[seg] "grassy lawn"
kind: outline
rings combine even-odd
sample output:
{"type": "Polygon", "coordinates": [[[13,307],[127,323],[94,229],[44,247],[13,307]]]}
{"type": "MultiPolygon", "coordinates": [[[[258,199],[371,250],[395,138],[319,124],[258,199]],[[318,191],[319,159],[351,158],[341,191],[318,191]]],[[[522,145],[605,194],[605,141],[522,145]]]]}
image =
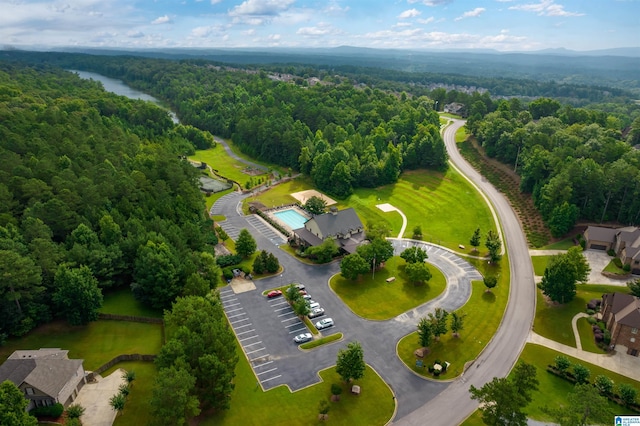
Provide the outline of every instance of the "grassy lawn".
{"type": "Polygon", "coordinates": [[[217,144],[216,147],[205,150],[197,150],[194,156],[189,157],[190,160],[205,162],[214,169],[217,170],[220,175],[237,182],[244,187],[245,183],[252,178],[255,183],[259,179],[266,180],[269,174],[265,173],[252,176],[242,171],[247,167],[245,164],[227,155],[222,145],[217,144]]]}
{"type": "Polygon", "coordinates": [[[531,258],[534,270],[535,275],[539,276],[543,276],[548,263],[552,256],[550,255],[547,255],[543,256],[531,256],[531,258]]]}
{"type": "Polygon", "coordinates": [[[0,360],[4,360],[14,351],[19,349],[60,348],[69,350],[69,358],[75,358],[84,359],[84,366],[86,370],[94,370],[118,355],[131,353],[154,354],[159,352],[162,340],[161,325],[120,321],[105,321],[92,322],[85,326],[70,326],[65,322],[58,321],[41,326],[32,331],[27,335],[18,339],[9,339],[5,345],[0,348],[0,360]]]}
{"type": "Polygon", "coordinates": [[[162,318],[163,313],[159,310],[155,310],[145,305],[138,301],[132,296],[131,289],[127,287],[104,292],[104,302],[100,312],[109,314],[124,315],[159,318],[162,318]]]}
{"type": "Polygon", "coordinates": [[[582,349],[586,351],[601,354],[606,352],[598,347],[595,341],[593,332],[590,324],[588,323],[587,318],[579,318],[577,322],[578,333],[579,333],[582,349]]]}
{"type": "MultiPolygon", "coordinates": [[[[538,345],[531,344],[527,344],[519,359],[537,367],[537,377],[539,381],[539,390],[533,396],[533,401],[525,410],[530,417],[537,420],[547,421],[552,420],[546,414],[542,412],[541,408],[545,406],[554,407],[567,403],[567,394],[572,391],[573,386],[570,382],[555,376],[550,373],[546,372],[546,365],[553,364],[556,356],[561,355],[561,353],[538,345]]],[[[597,375],[604,375],[612,379],[616,384],[623,383],[627,383],[633,385],[636,389],[640,389],[640,383],[592,364],[570,357],[568,357],[572,363],[578,363],[583,365],[590,370],[590,377],[592,381],[597,375]]],[[[632,414],[632,412],[614,403],[610,403],[610,407],[615,414],[632,414]]]]}
{"type": "Polygon", "coordinates": [[[576,245],[572,242],[574,237],[567,237],[569,238],[541,247],[540,246],[540,250],[567,250],[576,245]]]}
{"type": "MultiPolygon", "coordinates": [[[[343,384],[333,368],[319,372],[323,382],[292,393],[287,387],[282,386],[263,392],[261,388],[256,386],[256,379],[246,359],[242,355],[236,368],[235,387],[230,409],[203,419],[199,424],[204,426],[241,425],[317,425],[325,423],[339,425],[382,425],[389,421],[394,411],[395,403],[390,390],[380,377],[368,366],[364,378],[354,383],[362,386],[362,393],[358,396],[352,395],[347,387],[343,384]],[[330,388],[333,383],[343,385],[343,391],[340,402],[331,402],[328,422],[322,422],[317,419],[317,408],[320,401],[331,397],[330,388]]],[[[240,354],[242,349],[238,348],[240,354]]]]}
{"type": "Polygon", "coordinates": [[[455,138],[456,143],[460,143],[465,141],[467,139],[468,135],[465,126],[462,126],[456,131],[455,138]]]}
{"type": "MultiPolygon", "coordinates": [[[[496,231],[489,209],[480,195],[462,176],[450,169],[445,173],[423,170],[403,172],[397,183],[376,188],[359,188],[347,199],[339,201],[338,209],[353,207],[365,225],[370,222],[386,222],[392,231],[391,236],[397,236],[402,226],[402,217],[396,212],[384,213],[375,206],[378,204],[389,203],[398,208],[407,216],[408,223],[403,237],[411,237],[415,226],[421,226],[424,240],[442,245],[457,250],[459,244],[468,245],[468,240],[479,225],[484,236],[490,229],[496,231]]],[[[308,178],[299,178],[276,186],[271,189],[251,199],[261,202],[269,207],[292,203],[296,201],[288,194],[314,187],[308,178]]]]}
{"type": "Polygon", "coordinates": [[[312,259],[297,256],[296,253],[296,249],[287,244],[283,244],[279,246],[279,248],[290,255],[295,259],[300,262],[311,265],[315,265],[316,263],[311,260],[312,259]]]}
{"type": "Polygon", "coordinates": [[[150,362],[123,362],[117,364],[111,369],[104,372],[101,376],[105,377],[120,367],[126,371],[134,371],[137,377],[132,384],[131,391],[128,397],[122,414],[117,416],[113,424],[115,426],[138,425],[147,425],[152,423],[152,418],[150,414],[149,401],[152,396],[153,384],[155,379],[156,371],[155,365],[150,362]]]}
{"type": "Polygon", "coordinates": [[[575,340],[571,325],[572,318],[578,313],[586,311],[586,303],[595,298],[601,298],[603,293],[612,292],[628,292],[625,287],[598,285],[590,285],[578,285],[576,296],[571,302],[563,305],[547,303],[540,290],[537,291],[537,295],[536,314],[534,322],[534,331],[543,336],[572,347],[575,347],[575,340]]]}
{"type": "Polygon", "coordinates": [[[629,273],[623,270],[623,269],[616,266],[613,259],[612,259],[604,269],[605,272],[607,272],[618,275],[626,275],[629,273]]]}
{"type": "Polygon", "coordinates": [[[504,257],[500,264],[491,266],[473,259],[468,259],[482,274],[499,275],[498,285],[489,293],[481,280],[473,282],[472,294],[468,302],[461,310],[467,315],[459,338],[455,338],[449,333],[441,338],[439,342],[432,343],[430,353],[424,360],[425,367],[416,367],[414,352],[419,346],[417,332],[413,332],[400,340],[397,347],[398,355],[408,368],[419,374],[432,377],[426,368],[437,359],[452,363],[447,372],[439,376],[440,379],[451,379],[462,373],[465,363],[475,359],[489,341],[497,329],[502,318],[508,298],[509,286],[508,258],[504,257]],[[505,269],[501,271],[501,265],[505,265],[505,269]]]}
{"type": "Polygon", "coordinates": [[[316,340],[314,340],[300,345],[300,348],[308,350],[326,344],[339,340],[343,338],[343,333],[336,333],[316,340]]]}
{"type": "Polygon", "coordinates": [[[404,272],[405,261],[399,257],[393,257],[387,261],[386,266],[375,274],[374,278],[369,274],[362,275],[357,282],[343,278],[339,273],[330,279],[330,286],[350,309],[358,315],[367,319],[380,320],[389,319],[430,300],[442,293],[447,285],[443,273],[431,264],[430,267],[432,277],[428,284],[416,286],[412,283],[407,282],[404,272]],[[389,283],[385,282],[388,277],[396,277],[395,281],[389,283]]]}

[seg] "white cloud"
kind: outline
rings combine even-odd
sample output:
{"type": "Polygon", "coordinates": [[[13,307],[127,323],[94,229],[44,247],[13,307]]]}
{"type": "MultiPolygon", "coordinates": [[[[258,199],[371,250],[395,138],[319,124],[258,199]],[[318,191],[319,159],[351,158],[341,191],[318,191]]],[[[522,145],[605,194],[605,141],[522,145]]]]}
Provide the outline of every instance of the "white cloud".
{"type": "Polygon", "coordinates": [[[296,32],[297,35],[301,35],[307,37],[319,37],[329,35],[334,35],[342,33],[340,30],[325,22],[321,22],[317,24],[319,25],[308,27],[303,27],[299,28],[296,32]]]}
{"type": "Polygon", "coordinates": [[[168,15],[164,15],[164,16],[159,17],[152,21],[151,24],[157,25],[162,24],[170,23],[170,19],[168,15]]]}
{"type": "Polygon", "coordinates": [[[519,5],[511,6],[507,9],[512,10],[517,10],[536,13],[540,16],[583,16],[583,13],[571,12],[564,10],[564,6],[559,4],[555,4],[553,0],[542,0],[538,3],[534,3],[519,5]]]}
{"type": "Polygon", "coordinates": [[[398,19],[406,19],[415,17],[420,16],[421,12],[414,8],[413,9],[409,9],[404,11],[398,15],[398,19]]]}
{"type": "Polygon", "coordinates": [[[486,11],[486,9],[484,8],[479,7],[474,9],[470,11],[465,12],[460,16],[455,18],[454,20],[457,21],[467,18],[472,17],[477,17],[481,15],[482,13],[486,11]]]}
{"type": "Polygon", "coordinates": [[[424,25],[429,24],[435,21],[435,19],[434,17],[430,17],[426,19],[417,19],[416,22],[424,25]]]}
{"type": "Polygon", "coordinates": [[[428,6],[435,6],[444,5],[449,3],[453,0],[408,0],[408,3],[411,4],[420,2],[425,5],[428,6]]]}
{"type": "Polygon", "coordinates": [[[133,30],[126,33],[127,37],[134,38],[139,38],[144,37],[144,33],[140,31],[133,31],[133,30]]]}
{"type": "Polygon", "coordinates": [[[395,28],[406,27],[410,27],[413,25],[409,22],[398,22],[391,27],[395,28]]]}
{"type": "Polygon", "coordinates": [[[235,6],[233,10],[229,14],[232,16],[251,15],[264,16],[275,16],[289,8],[294,2],[294,0],[246,0],[239,5],[235,6]]]}

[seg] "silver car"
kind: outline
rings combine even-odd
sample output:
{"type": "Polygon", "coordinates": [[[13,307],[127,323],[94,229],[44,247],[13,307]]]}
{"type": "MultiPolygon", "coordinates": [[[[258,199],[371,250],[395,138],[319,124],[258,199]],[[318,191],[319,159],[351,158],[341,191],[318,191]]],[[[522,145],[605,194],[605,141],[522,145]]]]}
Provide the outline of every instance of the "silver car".
{"type": "Polygon", "coordinates": [[[334,325],[334,323],[332,318],[326,318],[321,320],[316,323],[316,328],[319,330],[330,327],[334,325]]]}
{"type": "Polygon", "coordinates": [[[319,307],[319,308],[312,309],[308,315],[309,318],[313,318],[318,317],[324,315],[325,311],[324,309],[319,307]]]}
{"type": "Polygon", "coordinates": [[[294,340],[294,342],[299,344],[302,343],[310,341],[313,338],[311,333],[301,333],[303,334],[296,335],[293,340],[294,340]]]}

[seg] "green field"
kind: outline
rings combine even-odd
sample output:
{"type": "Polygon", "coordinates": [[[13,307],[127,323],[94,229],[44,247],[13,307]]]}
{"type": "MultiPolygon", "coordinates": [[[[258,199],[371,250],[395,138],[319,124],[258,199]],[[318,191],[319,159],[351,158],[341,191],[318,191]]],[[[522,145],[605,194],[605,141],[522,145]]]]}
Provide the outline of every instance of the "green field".
{"type": "Polygon", "coordinates": [[[542,256],[531,256],[531,260],[533,265],[535,275],[539,276],[543,276],[546,268],[552,256],[550,255],[546,255],[542,256]]]}
{"type": "Polygon", "coordinates": [[[212,169],[217,170],[219,175],[237,182],[244,187],[246,182],[252,178],[257,183],[258,179],[266,180],[270,176],[266,173],[261,173],[257,175],[252,175],[243,172],[247,167],[247,165],[229,156],[222,145],[218,144],[213,148],[205,150],[197,150],[195,154],[188,159],[207,163],[212,169]]]}
{"type": "Polygon", "coordinates": [[[573,241],[574,237],[570,237],[539,248],[541,250],[567,250],[575,245],[573,241]]]}
{"type": "Polygon", "coordinates": [[[113,367],[102,374],[104,378],[120,367],[126,371],[134,371],[137,377],[132,383],[130,394],[127,398],[124,410],[121,415],[116,416],[113,426],[125,426],[129,425],[142,426],[152,424],[152,418],[150,414],[149,401],[152,395],[153,384],[155,379],[156,371],[154,363],[150,362],[123,362],[117,364],[113,367]]]}
{"type": "Polygon", "coordinates": [[[386,262],[385,267],[376,272],[374,278],[370,272],[360,276],[358,280],[354,281],[346,279],[339,274],[332,277],[329,284],[333,290],[354,313],[366,319],[379,320],[389,319],[435,298],[446,289],[446,280],[442,272],[433,265],[429,265],[432,277],[426,285],[415,285],[409,282],[404,272],[405,261],[399,257],[393,257],[386,262]],[[395,282],[385,282],[390,277],[396,277],[395,282]]]}
{"type": "MultiPolygon", "coordinates": [[[[476,358],[495,333],[502,319],[508,298],[509,284],[508,257],[505,256],[499,265],[488,265],[484,262],[480,262],[474,259],[467,259],[484,275],[499,275],[498,285],[490,292],[485,292],[486,288],[482,281],[474,281],[470,300],[459,310],[465,313],[464,327],[457,339],[450,332],[440,338],[440,342],[433,342],[430,347],[431,352],[424,360],[424,365],[428,366],[436,360],[452,363],[446,373],[440,375],[438,379],[451,379],[461,374],[466,363],[476,358]]],[[[417,332],[413,332],[399,340],[397,347],[398,355],[408,368],[421,375],[432,377],[426,367],[417,367],[415,363],[416,359],[414,351],[420,347],[417,332]]]]}
{"type": "Polygon", "coordinates": [[[120,354],[157,354],[160,350],[162,339],[162,325],[132,322],[100,320],[92,322],[85,326],[70,326],[64,322],[58,321],[41,326],[32,331],[27,335],[18,339],[9,339],[5,345],[0,348],[0,359],[4,360],[14,351],[20,349],[58,348],[69,350],[68,358],[75,358],[84,359],[84,366],[86,370],[94,370],[120,354]]]}
{"type": "Polygon", "coordinates": [[[105,291],[103,305],[98,312],[112,314],[147,317],[162,318],[163,313],[161,311],[153,309],[136,300],[132,295],[131,289],[128,287],[124,287],[115,290],[105,291]]]}

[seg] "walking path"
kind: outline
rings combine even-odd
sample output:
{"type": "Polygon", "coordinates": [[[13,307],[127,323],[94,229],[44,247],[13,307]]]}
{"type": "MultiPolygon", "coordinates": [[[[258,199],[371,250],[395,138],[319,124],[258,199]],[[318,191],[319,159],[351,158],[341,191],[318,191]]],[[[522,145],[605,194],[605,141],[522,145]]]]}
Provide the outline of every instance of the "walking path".
{"type": "Polygon", "coordinates": [[[397,237],[400,240],[403,236],[407,226],[407,218],[406,216],[401,210],[394,206],[388,203],[386,203],[382,204],[376,205],[376,207],[386,213],[387,212],[396,211],[401,215],[403,222],[401,229],[397,237]]]}

